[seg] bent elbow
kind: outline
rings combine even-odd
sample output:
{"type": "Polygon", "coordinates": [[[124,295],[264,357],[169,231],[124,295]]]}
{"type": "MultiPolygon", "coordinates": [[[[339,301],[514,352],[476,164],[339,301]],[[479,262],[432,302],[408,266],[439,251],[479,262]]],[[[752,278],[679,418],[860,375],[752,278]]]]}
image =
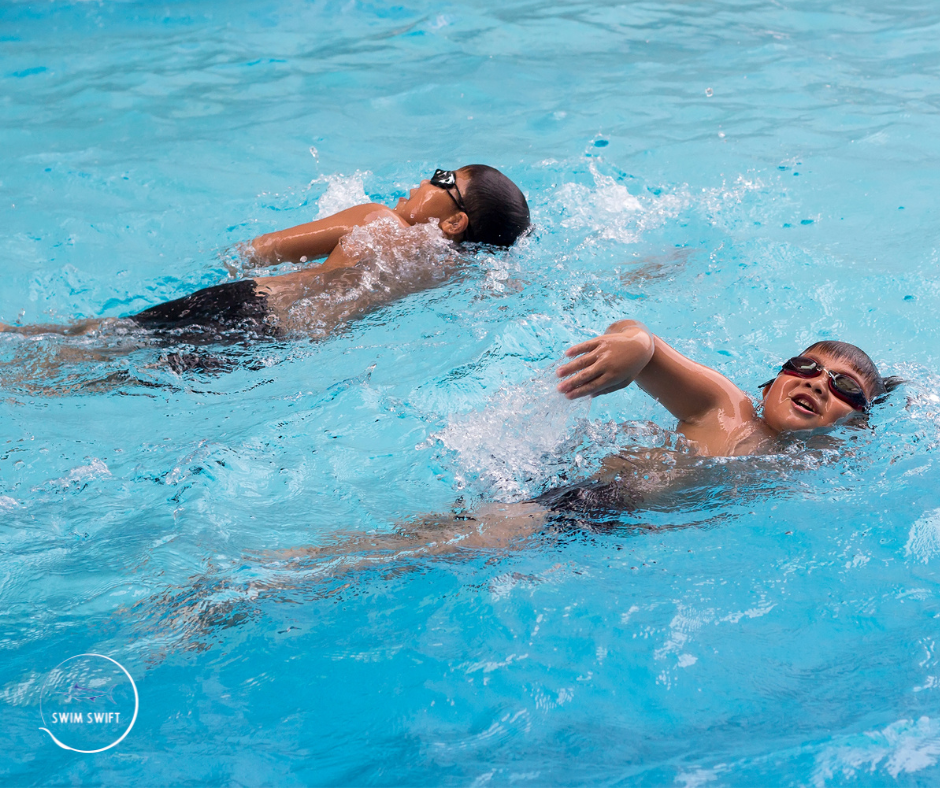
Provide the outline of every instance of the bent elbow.
{"type": "Polygon", "coordinates": [[[610,325],[605,333],[609,334],[620,333],[633,329],[637,329],[648,333],[647,327],[640,321],[629,319],[625,319],[617,321],[610,325]]]}

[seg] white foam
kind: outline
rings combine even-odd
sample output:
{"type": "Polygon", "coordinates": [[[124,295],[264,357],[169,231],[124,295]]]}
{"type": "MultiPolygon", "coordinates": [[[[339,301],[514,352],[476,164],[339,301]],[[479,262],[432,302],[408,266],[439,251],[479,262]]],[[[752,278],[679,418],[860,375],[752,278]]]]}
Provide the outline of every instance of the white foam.
{"type": "Polygon", "coordinates": [[[477,477],[487,487],[503,498],[514,498],[531,493],[534,480],[544,477],[546,470],[545,457],[555,451],[568,437],[568,420],[576,410],[586,409],[587,403],[573,405],[555,390],[557,379],[550,371],[520,385],[501,389],[485,410],[453,415],[444,430],[434,436],[445,446],[458,454],[458,481],[465,484],[468,477],[477,477]]]}
{"type": "Polygon", "coordinates": [[[912,773],[935,765],[940,757],[940,723],[924,716],[916,721],[903,719],[889,725],[881,731],[870,731],[858,737],[847,737],[845,743],[828,746],[817,757],[813,780],[814,785],[821,787],[834,778],[853,778],[858,770],[874,773],[879,764],[895,779],[902,773],[912,773]]]}
{"type": "Polygon", "coordinates": [[[65,476],[52,482],[66,487],[72,485],[80,485],[91,481],[94,479],[112,475],[106,463],[97,458],[90,458],[90,463],[73,469],[65,476]]]}
{"type": "MultiPolygon", "coordinates": [[[[559,188],[557,199],[567,215],[561,222],[565,228],[586,229],[600,235],[602,239],[630,243],[637,241],[644,226],[648,224],[651,217],[661,213],[652,205],[644,205],[638,198],[631,194],[625,185],[618,183],[612,177],[601,174],[592,162],[590,169],[595,182],[593,189],[582,184],[566,183],[559,188]]],[[[677,213],[680,206],[675,206],[677,213]]]]}
{"type": "Polygon", "coordinates": [[[675,783],[680,784],[685,788],[697,788],[714,782],[719,779],[720,775],[729,769],[725,764],[721,764],[711,769],[705,769],[699,768],[692,772],[686,772],[680,771],[675,778],[675,783]]]}
{"type": "Polygon", "coordinates": [[[925,514],[912,525],[907,543],[905,547],[905,555],[925,563],[929,562],[934,557],[940,554],[940,509],[936,509],[925,514]]]}
{"type": "Polygon", "coordinates": [[[661,226],[689,208],[703,214],[712,224],[718,224],[729,207],[740,204],[747,193],[764,187],[760,180],[738,176],[729,187],[725,182],[719,187],[705,188],[695,195],[683,184],[668,192],[638,196],[631,194],[627,186],[600,172],[593,161],[589,167],[595,183],[593,187],[568,182],[559,187],[557,200],[566,215],[560,223],[566,228],[587,230],[599,239],[631,244],[639,241],[644,232],[661,226]]]}
{"type": "Polygon", "coordinates": [[[318,212],[317,219],[322,219],[353,206],[366,203],[370,201],[364,189],[363,179],[372,173],[356,171],[353,175],[348,176],[340,175],[328,175],[317,179],[312,183],[326,182],[327,186],[326,190],[318,201],[318,212]]]}

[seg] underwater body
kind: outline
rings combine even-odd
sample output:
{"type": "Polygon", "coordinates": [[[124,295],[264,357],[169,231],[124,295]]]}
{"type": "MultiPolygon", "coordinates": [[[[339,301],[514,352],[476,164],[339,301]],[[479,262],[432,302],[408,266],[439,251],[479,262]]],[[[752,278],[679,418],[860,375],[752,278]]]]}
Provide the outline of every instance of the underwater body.
{"type": "MultiPolygon", "coordinates": [[[[500,168],[525,191],[536,227],[509,252],[474,251],[432,286],[327,328],[301,308],[288,339],[211,350],[217,364],[178,365],[164,346],[127,347],[126,336],[0,338],[0,585],[4,597],[0,673],[5,740],[0,769],[4,785],[929,785],[940,779],[940,670],[936,648],[940,554],[937,185],[940,10],[931,3],[636,3],[334,3],[330,2],[6,3],[0,11],[0,132],[6,159],[0,178],[0,322],[30,324],[127,315],[208,286],[256,274],[236,245],[369,199],[389,204],[436,169],[481,162],[500,168]],[[635,388],[572,404],[553,391],[563,350],[625,317],[641,320],[681,351],[755,393],[783,361],[819,338],[852,341],[907,383],[873,411],[867,424],[784,442],[775,455],[747,458],[690,457],[665,410],[635,388]],[[619,453],[638,461],[637,494],[616,518],[544,528],[514,542],[431,551],[427,521],[520,502],[588,477],[619,453]],[[43,685],[61,660],[87,652],[112,656],[134,677],[140,706],[132,732],[114,748],[90,756],[59,749],[40,728],[43,685]],[[659,487],[649,477],[679,468],[683,483],[659,487]]],[[[66,691],[107,708],[127,690],[77,682],[66,691]]],[[[398,276],[412,261],[381,256],[375,265],[398,276]]]]}

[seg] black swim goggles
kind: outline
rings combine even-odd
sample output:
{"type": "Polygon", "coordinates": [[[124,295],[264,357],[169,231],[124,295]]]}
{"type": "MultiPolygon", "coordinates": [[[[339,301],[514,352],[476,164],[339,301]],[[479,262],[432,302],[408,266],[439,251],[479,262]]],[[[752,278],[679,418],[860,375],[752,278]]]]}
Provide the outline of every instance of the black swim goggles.
{"type": "MultiPolygon", "coordinates": [[[[854,378],[843,373],[832,373],[813,358],[805,356],[797,356],[787,360],[781,367],[781,373],[807,379],[813,378],[824,373],[828,376],[828,385],[832,394],[858,411],[865,411],[870,407],[871,403],[866,397],[860,383],[854,378]]],[[[762,388],[773,383],[772,379],[760,387],[762,388]]]]}
{"type": "Polygon", "coordinates": [[[467,215],[468,224],[464,234],[464,240],[468,241],[472,241],[472,230],[470,224],[470,217],[456,181],[456,171],[448,171],[440,169],[436,169],[429,181],[431,185],[446,191],[458,209],[467,215]],[[455,197],[454,193],[451,190],[457,193],[455,197]]]}

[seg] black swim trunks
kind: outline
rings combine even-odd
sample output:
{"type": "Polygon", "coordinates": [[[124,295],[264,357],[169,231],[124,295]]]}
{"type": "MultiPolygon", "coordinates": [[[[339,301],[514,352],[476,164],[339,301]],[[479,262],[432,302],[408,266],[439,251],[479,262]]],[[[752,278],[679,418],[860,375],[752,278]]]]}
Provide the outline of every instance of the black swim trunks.
{"type": "Polygon", "coordinates": [[[580,526],[590,525],[606,527],[624,524],[623,516],[636,510],[642,498],[622,480],[604,481],[597,479],[589,479],[569,485],[554,488],[534,498],[532,502],[539,503],[558,515],[558,519],[569,522],[574,521],[580,526]]]}
{"type": "Polygon", "coordinates": [[[274,338],[280,334],[264,295],[257,292],[256,283],[250,279],[204,288],[190,295],[149,308],[129,318],[148,331],[175,342],[195,344],[230,343],[252,338],[274,338]]]}

